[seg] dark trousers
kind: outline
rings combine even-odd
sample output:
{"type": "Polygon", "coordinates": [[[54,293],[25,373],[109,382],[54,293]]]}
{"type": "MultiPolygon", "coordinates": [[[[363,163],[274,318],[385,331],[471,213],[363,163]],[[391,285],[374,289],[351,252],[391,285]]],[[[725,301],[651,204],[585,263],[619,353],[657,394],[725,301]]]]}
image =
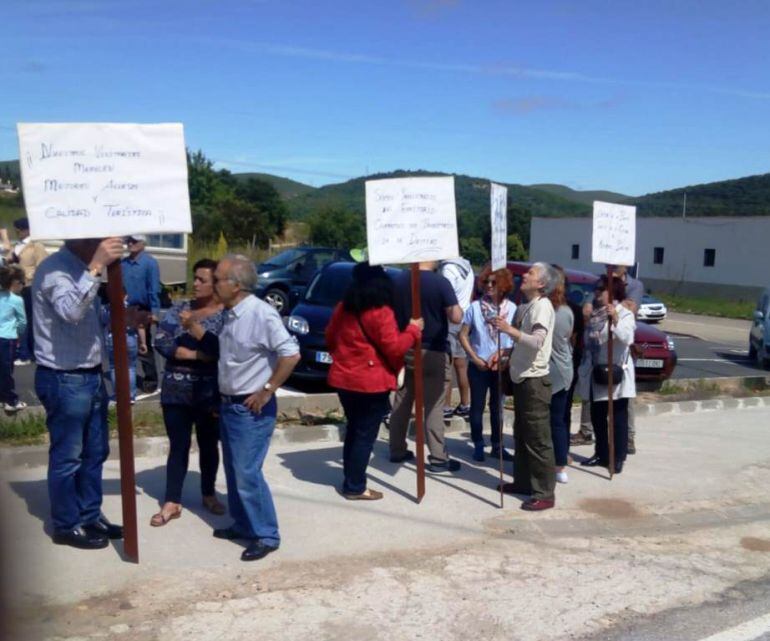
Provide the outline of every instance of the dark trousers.
{"type": "Polygon", "coordinates": [[[551,434],[553,443],[555,462],[556,466],[562,467],[567,465],[568,458],[570,436],[569,425],[566,420],[567,413],[564,408],[570,408],[567,404],[569,397],[569,389],[564,389],[552,395],[550,404],[551,426],[551,434]]]}
{"type": "Polygon", "coordinates": [[[156,364],[155,353],[153,347],[154,325],[150,325],[146,330],[147,353],[138,355],[138,361],[141,365],[141,381],[140,386],[142,391],[149,393],[155,391],[158,387],[158,373],[156,364]]]}
{"type": "Polygon", "coordinates": [[[219,430],[218,419],[212,410],[193,406],[164,404],[162,408],[166,430],[169,438],[169,451],[167,459],[165,502],[181,503],[182,488],[188,467],[193,425],[195,425],[196,438],[199,450],[199,462],[201,478],[201,495],[206,496],[215,495],[215,483],[219,462],[219,430]]]}
{"type": "MultiPolygon", "coordinates": [[[[596,447],[595,454],[605,466],[609,463],[608,418],[608,401],[591,401],[591,417],[594,428],[596,447]]],[[[627,456],[628,446],[628,398],[613,400],[614,427],[615,462],[624,462],[627,456]]]]}
{"type": "Polygon", "coordinates": [[[22,360],[29,361],[34,361],[34,345],[33,322],[32,315],[33,311],[32,300],[32,293],[31,286],[27,286],[22,289],[21,294],[24,306],[27,323],[25,331],[19,339],[18,359],[22,360]]]}
{"type": "MultiPolygon", "coordinates": [[[[468,376],[471,396],[470,415],[471,438],[474,443],[484,443],[483,430],[483,414],[487,400],[487,394],[489,394],[489,400],[491,435],[491,443],[494,448],[501,444],[500,425],[500,400],[498,376],[498,372],[489,370],[481,371],[469,360],[468,365],[468,376]]],[[[508,375],[506,371],[503,375],[508,375]]]]}
{"type": "Polygon", "coordinates": [[[4,402],[11,405],[15,405],[18,401],[18,397],[15,390],[15,383],[13,377],[13,371],[16,352],[16,340],[0,338],[0,403],[4,402]]]}
{"type": "Polygon", "coordinates": [[[345,413],[347,423],[343,449],[343,464],[344,472],[343,493],[360,494],[366,490],[366,472],[374,444],[383,418],[390,408],[389,392],[365,393],[338,389],[338,394],[345,413]]]}
{"type": "Polygon", "coordinates": [[[551,383],[548,376],[534,378],[528,378],[519,383],[514,383],[514,433],[515,445],[514,468],[514,485],[521,491],[532,494],[533,499],[553,500],[555,487],[554,452],[550,426],[551,383]]]}
{"type": "Polygon", "coordinates": [[[35,374],[35,391],[46,411],[46,422],[50,438],[48,473],[48,486],[53,526],[56,531],[67,531],[79,525],[96,521],[101,514],[102,494],[102,469],[109,452],[107,416],[108,400],[101,372],[67,372],[38,367],[35,374]]]}

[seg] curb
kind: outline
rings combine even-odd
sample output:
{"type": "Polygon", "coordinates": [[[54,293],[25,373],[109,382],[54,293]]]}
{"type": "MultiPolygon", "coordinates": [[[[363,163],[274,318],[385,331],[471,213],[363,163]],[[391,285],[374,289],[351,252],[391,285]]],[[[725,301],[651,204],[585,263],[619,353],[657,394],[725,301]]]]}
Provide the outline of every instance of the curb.
{"type": "MultiPolygon", "coordinates": [[[[738,398],[711,399],[699,401],[684,401],[636,404],[636,416],[656,416],[740,409],[770,408],[770,396],[738,398]]],[[[306,425],[285,424],[275,429],[271,442],[276,445],[283,445],[309,443],[339,443],[344,439],[345,429],[344,424],[306,425]]],[[[5,470],[14,467],[34,467],[48,465],[48,446],[8,446],[0,448],[0,467],[5,470]]],[[[168,438],[161,437],[143,437],[134,439],[134,458],[167,456],[168,450],[168,438]]],[[[446,433],[456,434],[469,431],[467,421],[454,416],[446,427],[446,433]]],[[[118,439],[111,439],[109,460],[118,460],[118,439]]],[[[580,423],[580,406],[576,405],[572,409],[572,423],[580,423]]],[[[387,441],[389,431],[382,425],[378,437],[387,441]]],[[[504,425],[510,425],[512,412],[506,409],[504,425]]],[[[409,435],[414,434],[414,422],[412,421],[409,428],[409,435]]],[[[193,443],[191,451],[196,451],[198,447],[193,443]]]]}

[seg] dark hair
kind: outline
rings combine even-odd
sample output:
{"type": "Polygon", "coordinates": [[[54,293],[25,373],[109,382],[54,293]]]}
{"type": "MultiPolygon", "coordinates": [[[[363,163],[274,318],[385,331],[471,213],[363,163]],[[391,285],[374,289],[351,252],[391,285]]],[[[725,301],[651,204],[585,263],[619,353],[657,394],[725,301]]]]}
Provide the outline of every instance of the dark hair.
{"type": "MultiPolygon", "coordinates": [[[[619,278],[615,277],[613,280],[613,288],[612,295],[609,302],[616,301],[620,302],[626,299],[626,284],[619,278]]],[[[608,287],[608,279],[606,275],[602,274],[596,284],[594,289],[606,290],[608,287]]]]}
{"type": "Polygon", "coordinates": [[[25,281],[25,276],[22,268],[16,265],[7,265],[9,266],[0,267],[0,289],[9,290],[14,281],[18,281],[23,284],[25,281]]]}
{"type": "Polygon", "coordinates": [[[219,262],[209,258],[202,258],[196,262],[193,266],[193,273],[199,269],[209,269],[213,272],[216,271],[219,262]]]}
{"type": "Polygon", "coordinates": [[[29,230],[29,221],[27,217],[23,217],[16,219],[13,223],[14,228],[18,230],[29,230]]]}
{"type": "Polygon", "coordinates": [[[358,315],[370,309],[386,306],[393,307],[394,294],[392,281],[381,266],[373,266],[366,262],[360,262],[353,268],[352,281],[345,293],[343,300],[343,308],[348,312],[358,315]]]}

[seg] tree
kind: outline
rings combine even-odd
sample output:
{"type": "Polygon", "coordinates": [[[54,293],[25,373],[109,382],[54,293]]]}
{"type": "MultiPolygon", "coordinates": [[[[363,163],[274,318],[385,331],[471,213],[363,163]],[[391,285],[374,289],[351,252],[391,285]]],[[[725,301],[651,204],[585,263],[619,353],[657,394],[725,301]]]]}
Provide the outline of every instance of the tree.
{"type": "Polygon", "coordinates": [[[460,248],[462,256],[471,262],[472,264],[477,266],[482,265],[489,260],[489,253],[481,238],[475,237],[460,237],[460,248]]]}
{"type": "Polygon", "coordinates": [[[365,226],[363,216],[358,213],[336,205],[325,205],[310,214],[308,221],[310,233],[310,239],[313,244],[337,248],[350,248],[362,245],[366,242],[365,226]]]}
{"type": "Polygon", "coordinates": [[[523,243],[517,234],[511,234],[507,236],[507,259],[513,261],[526,261],[528,258],[528,253],[523,243]]]}
{"type": "Polygon", "coordinates": [[[222,222],[222,230],[229,243],[236,244],[246,244],[252,247],[259,247],[266,248],[271,237],[267,213],[255,205],[240,199],[232,195],[228,195],[215,205],[222,222]]]}
{"type": "Polygon", "coordinates": [[[279,193],[272,184],[264,180],[251,177],[244,181],[235,183],[235,194],[239,198],[258,207],[266,213],[271,236],[281,236],[285,230],[287,215],[287,209],[279,193]]]}

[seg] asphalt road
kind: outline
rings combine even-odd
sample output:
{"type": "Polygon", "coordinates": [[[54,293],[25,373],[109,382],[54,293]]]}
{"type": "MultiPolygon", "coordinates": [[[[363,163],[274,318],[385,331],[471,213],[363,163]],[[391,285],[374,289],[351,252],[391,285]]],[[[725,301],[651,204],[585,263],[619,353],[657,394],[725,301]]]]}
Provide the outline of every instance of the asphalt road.
{"type": "MultiPolygon", "coordinates": [[[[674,339],[679,360],[672,378],[679,379],[770,375],[756,363],[749,361],[747,349],[750,323],[745,321],[672,313],[667,320],[655,326],[671,335],[674,339]]],[[[39,404],[34,392],[34,366],[22,366],[15,369],[15,376],[17,391],[21,399],[31,405],[39,404]]],[[[297,390],[309,393],[330,391],[324,386],[319,384],[298,385],[297,390]]]]}

